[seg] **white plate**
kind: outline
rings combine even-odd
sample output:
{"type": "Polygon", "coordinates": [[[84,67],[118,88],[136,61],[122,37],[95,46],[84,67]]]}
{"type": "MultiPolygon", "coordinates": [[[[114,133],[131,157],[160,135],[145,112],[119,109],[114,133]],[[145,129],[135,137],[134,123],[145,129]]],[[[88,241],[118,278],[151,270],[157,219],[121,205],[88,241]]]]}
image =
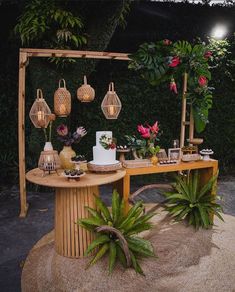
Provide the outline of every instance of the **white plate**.
{"type": "Polygon", "coordinates": [[[117,160],[116,160],[112,163],[97,163],[93,160],[94,161],[90,161],[89,163],[94,165],[101,166],[115,165],[121,162],[117,160]]]}

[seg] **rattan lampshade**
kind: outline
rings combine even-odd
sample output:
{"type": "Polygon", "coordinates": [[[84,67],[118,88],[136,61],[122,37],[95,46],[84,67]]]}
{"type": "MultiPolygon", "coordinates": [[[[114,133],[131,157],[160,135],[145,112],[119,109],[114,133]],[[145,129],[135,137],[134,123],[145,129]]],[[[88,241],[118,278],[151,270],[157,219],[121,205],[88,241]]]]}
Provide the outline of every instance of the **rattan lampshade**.
{"type": "Polygon", "coordinates": [[[51,111],[44,98],[43,99],[43,94],[41,89],[37,89],[37,97],[32,106],[30,111],[29,116],[32,122],[36,128],[47,128],[48,124],[49,124],[50,120],[51,111]]]}
{"type": "Polygon", "coordinates": [[[85,75],[84,77],[84,84],[80,87],[77,90],[77,98],[82,102],[90,102],[94,100],[95,94],[95,90],[88,84],[87,83],[87,79],[85,75]]]}
{"type": "Polygon", "coordinates": [[[40,156],[38,164],[38,168],[44,171],[44,173],[49,172],[50,175],[50,172],[57,171],[60,167],[60,161],[58,153],[56,150],[49,150],[47,151],[42,151],[40,156]]]}
{"type": "Polygon", "coordinates": [[[120,100],[118,96],[114,90],[114,84],[112,81],[109,85],[109,89],[106,94],[102,102],[101,107],[102,110],[107,120],[108,119],[117,119],[119,114],[121,110],[122,105],[120,100]]]}
{"type": "Polygon", "coordinates": [[[69,91],[67,90],[65,81],[64,79],[60,79],[59,82],[59,88],[55,91],[54,96],[54,111],[57,116],[61,117],[65,117],[69,115],[71,111],[71,95],[69,91]],[[61,87],[61,82],[63,82],[63,84],[61,87]]]}

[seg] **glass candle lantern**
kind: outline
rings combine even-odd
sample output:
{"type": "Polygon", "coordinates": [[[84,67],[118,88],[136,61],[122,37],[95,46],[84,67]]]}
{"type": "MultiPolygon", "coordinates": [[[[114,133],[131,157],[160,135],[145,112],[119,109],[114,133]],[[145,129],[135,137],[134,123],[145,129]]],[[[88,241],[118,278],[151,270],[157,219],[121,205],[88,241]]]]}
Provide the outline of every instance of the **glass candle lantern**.
{"type": "Polygon", "coordinates": [[[43,97],[42,91],[41,89],[37,89],[37,97],[32,106],[30,111],[29,116],[33,124],[36,128],[47,128],[48,124],[49,124],[50,120],[51,111],[44,98],[43,97]]]}
{"type": "Polygon", "coordinates": [[[117,119],[119,114],[121,110],[122,105],[120,100],[118,96],[114,90],[114,84],[112,81],[109,85],[109,89],[106,94],[102,102],[101,107],[102,110],[107,120],[108,119],[117,119]]]}

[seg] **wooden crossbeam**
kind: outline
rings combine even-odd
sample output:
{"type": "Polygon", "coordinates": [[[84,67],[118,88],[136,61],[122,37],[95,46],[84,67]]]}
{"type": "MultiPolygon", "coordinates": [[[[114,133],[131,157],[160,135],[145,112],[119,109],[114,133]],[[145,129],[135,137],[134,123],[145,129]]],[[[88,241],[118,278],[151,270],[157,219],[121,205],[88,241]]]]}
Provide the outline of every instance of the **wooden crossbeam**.
{"type": "Polygon", "coordinates": [[[46,49],[37,49],[25,48],[21,48],[19,52],[26,53],[28,57],[54,57],[75,58],[82,58],[103,59],[111,59],[127,61],[130,60],[129,55],[130,54],[124,53],[106,52],[90,51],[86,51],[66,50],[46,49]]]}

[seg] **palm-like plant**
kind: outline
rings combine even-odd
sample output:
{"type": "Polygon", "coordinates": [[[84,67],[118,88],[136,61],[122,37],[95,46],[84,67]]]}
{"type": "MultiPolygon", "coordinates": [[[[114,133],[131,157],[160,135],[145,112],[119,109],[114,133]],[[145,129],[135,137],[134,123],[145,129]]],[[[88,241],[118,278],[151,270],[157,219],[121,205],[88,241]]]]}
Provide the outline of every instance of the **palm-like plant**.
{"type": "Polygon", "coordinates": [[[173,217],[177,220],[181,220],[185,219],[189,224],[194,226],[197,230],[199,227],[206,228],[206,229],[213,226],[213,218],[212,214],[214,214],[222,220],[224,220],[220,214],[222,208],[219,204],[215,202],[215,197],[211,196],[211,191],[217,178],[217,175],[211,178],[203,187],[199,188],[199,175],[197,170],[191,173],[188,177],[182,176],[176,176],[176,182],[173,186],[173,191],[165,193],[166,199],[166,209],[170,214],[173,217]]]}
{"type": "Polygon", "coordinates": [[[143,214],[144,207],[141,201],[137,202],[129,211],[125,216],[124,210],[124,199],[121,200],[116,190],[114,190],[112,196],[112,211],[110,212],[106,205],[99,197],[95,196],[95,199],[98,210],[86,207],[92,217],[78,220],[78,224],[88,230],[94,232],[97,236],[95,240],[89,245],[86,251],[86,255],[90,255],[93,251],[95,254],[89,263],[88,267],[94,264],[107,253],[109,254],[109,273],[112,272],[117,260],[126,268],[133,267],[137,273],[144,275],[138,261],[142,257],[155,257],[153,247],[148,240],[135,236],[139,233],[145,230],[149,230],[152,226],[152,224],[148,222],[154,215],[155,213],[143,214]]]}

